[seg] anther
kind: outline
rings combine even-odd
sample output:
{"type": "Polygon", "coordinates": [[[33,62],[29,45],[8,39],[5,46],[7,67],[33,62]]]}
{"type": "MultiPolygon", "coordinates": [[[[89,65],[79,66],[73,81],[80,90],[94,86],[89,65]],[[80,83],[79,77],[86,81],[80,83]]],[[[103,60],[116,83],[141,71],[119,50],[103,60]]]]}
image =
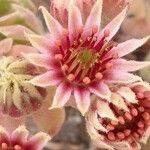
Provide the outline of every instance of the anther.
{"type": "Polygon", "coordinates": [[[109,132],[108,135],[108,139],[112,141],[114,141],[116,138],[113,132],[109,132]]]}
{"type": "Polygon", "coordinates": [[[55,57],[56,60],[62,60],[63,59],[63,55],[61,54],[56,54],[55,57]]]}
{"type": "Polygon", "coordinates": [[[137,125],[139,128],[144,128],[144,123],[141,121],[139,121],[137,125]]]}
{"type": "Polygon", "coordinates": [[[132,108],[131,110],[131,114],[136,117],[138,114],[138,112],[136,108],[132,108]]]}
{"type": "Polygon", "coordinates": [[[109,130],[109,131],[114,130],[115,127],[113,125],[109,124],[105,127],[109,130]]]}
{"type": "Polygon", "coordinates": [[[121,116],[119,116],[118,119],[119,123],[123,125],[124,123],[125,125],[125,121],[123,117],[121,116]]]}
{"type": "Polygon", "coordinates": [[[67,78],[69,81],[73,81],[75,78],[76,77],[72,74],[69,74],[67,78]]]}
{"type": "Polygon", "coordinates": [[[95,78],[101,80],[103,78],[103,74],[99,72],[95,74],[95,78]]]}
{"type": "Polygon", "coordinates": [[[68,70],[68,66],[65,64],[61,67],[62,71],[64,71],[64,72],[68,70]]]}
{"type": "Polygon", "coordinates": [[[144,94],[145,99],[146,98],[150,98],[150,91],[145,91],[144,94]]]}
{"type": "Polygon", "coordinates": [[[125,116],[126,119],[131,121],[132,120],[132,116],[128,111],[127,113],[126,111],[125,116]]]}
{"type": "Polygon", "coordinates": [[[115,59],[119,58],[118,53],[114,53],[113,55],[112,53],[112,58],[115,59]]]}
{"type": "Polygon", "coordinates": [[[110,34],[109,28],[108,30],[107,28],[104,32],[104,37],[108,37],[110,34]]]}
{"type": "Polygon", "coordinates": [[[112,67],[114,65],[112,63],[108,62],[106,65],[106,69],[108,69],[112,67]]]}
{"type": "Polygon", "coordinates": [[[144,94],[142,92],[138,92],[136,95],[138,99],[143,99],[144,98],[144,94]]]}
{"type": "Polygon", "coordinates": [[[14,148],[14,150],[21,150],[22,149],[19,145],[15,145],[14,148]]]}
{"type": "Polygon", "coordinates": [[[145,118],[143,119],[147,121],[150,120],[150,116],[148,112],[144,112],[142,115],[142,117],[145,118]]]}
{"type": "Polygon", "coordinates": [[[118,124],[118,122],[117,121],[113,121],[112,119],[111,123],[113,126],[117,126],[118,124]]]}
{"type": "Polygon", "coordinates": [[[136,140],[139,139],[139,134],[138,134],[135,132],[132,134],[133,136],[136,140]]]}
{"type": "Polygon", "coordinates": [[[123,132],[118,132],[117,135],[118,138],[122,140],[123,138],[124,140],[125,136],[123,132]]]}
{"type": "Polygon", "coordinates": [[[141,112],[144,112],[145,108],[144,110],[144,107],[140,107],[137,109],[141,112]]]}
{"type": "Polygon", "coordinates": [[[129,129],[125,129],[124,132],[125,136],[129,136],[131,134],[131,130],[129,129]]]}
{"type": "Polygon", "coordinates": [[[2,150],[7,150],[8,146],[6,143],[2,143],[1,146],[2,150]]]}
{"type": "Polygon", "coordinates": [[[86,77],[83,79],[83,83],[88,84],[91,82],[91,81],[89,77],[86,77]]]}
{"type": "Polygon", "coordinates": [[[93,25],[92,30],[92,34],[98,33],[97,32],[98,30],[98,26],[97,25],[93,25]]]}

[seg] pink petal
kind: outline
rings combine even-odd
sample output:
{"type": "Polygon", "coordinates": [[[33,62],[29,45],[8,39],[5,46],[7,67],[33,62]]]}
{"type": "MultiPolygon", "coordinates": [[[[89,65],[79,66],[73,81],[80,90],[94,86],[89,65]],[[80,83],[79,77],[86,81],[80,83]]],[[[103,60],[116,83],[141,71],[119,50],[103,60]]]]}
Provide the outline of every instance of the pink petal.
{"type": "Polygon", "coordinates": [[[104,83],[102,82],[101,82],[97,84],[96,83],[90,86],[89,88],[90,92],[94,93],[95,94],[100,97],[100,98],[105,99],[109,101],[110,101],[111,93],[111,91],[110,91],[108,86],[104,83]]]}
{"type": "Polygon", "coordinates": [[[69,34],[70,34],[69,36],[71,41],[72,41],[74,37],[78,35],[78,33],[81,29],[83,26],[82,21],[82,17],[80,11],[77,6],[74,5],[76,4],[72,4],[72,1],[69,6],[69,14],[68,18],[69,16],[68,22],[68,26],[69,34]]]}
{"type": "Polygon", "coordinates": [[[56,19],[52,17],[48,11],[42,6],[40,6],[40,8],[43,14],[47,27],[50,33],[55,34],[53,35],[58,34],[62,34],[63,30],[64,31],[62,26],[61,25],[56,19]]]}
{"type": "Polygon", "coordinates": [[[118,31],[121,25],[121,24],[123,21],[125,19],[128,7],[127,7],[124,9],[123,10],[119,15],[116,16],[118,17],[116,17],[107,25],[106,26],[101,32],[99,37],[98,40],[99,41],[104,35],[105,30],[109,30],[110,32],[110,34],[107,38],[108,41],[112,39],[113,37],[118,31]]]}
{"type": "Polygon", "coordinates": [[[14,130],[11,136],[11,144],[14,145],[16,144],[16,142],[20,144],[24,144],[22,143],[27,142],[27,140],[29,133],[25,126],[19,126],[18,128],[14,130]]]}
{"type": "Polygon", "coordinates": [[[87,111],[88,111],[91,101],[90,97],[90,93],[87,89],[81,88],[75,88],[74,90],[74,94],[77,105],[77,107],[82,114],[84,116],[87,111]]]}
{"type": "Polygon", "coordinates": [[[32,54],[28,53],[30,54],[23,54],[23,55],[29,62],[33,64],[41,67],[45,67],[47,69],[51,69],[50,62],[50,56],[45,54],[31,53],[32,54]]]}
{"type": "Polygon", "coordinates": [[[10,25],[12,26],[8,26],[0,27],[0,33],[4,34],[6,36],[10,37],[14,39],[22,40],[26,40],[24,33],[24,32],[33,34],[33,31],[32,31],[24,26],[20,25],[10,25]]]}
{"type": "Polygon", "coordinates": [[[108,70],[110,71],[106,71],[104,74],[105,80],[106,82],[115,83],[131,83],[137,81],[142,81],[142,80],[139,76],[125,72],[118,70],[108,70]]]}
{"type": "Polygon", "coordinates": [[[129,110],[125,102],[124,103],[124,99],[118,94],[112,92],[111,99],[111,103],[118,107],[119,108],[126,111],[130,111],[129,110]]]}
{"type": "Polygon", "coordinates": [[[90,13],[90,14],[87,19],[85,24],[84,31],[86,34],[85,36],[87,36],[91,34],[92,32],[92,27],[96,26],[99,32],[101,21],[102,7],[102,5],[103,1],[101,0],[97,0],[94,5],[90,13]]]}
{"type": "Polygon", "coordinates": [[[134,92],[128,87],[124,87],[126,86],[119,88],[120,89],[116,92],[119,94],[124,98],[126,98],[124,99],[131,103],[137,103],[136,97],[134,92]]]}
{"type": "Polygon", "coordinates": [[[46,87],[56,85],[61,82],[62,77],[61,76],[60,74],[55,72],[56,71],[49,71],[45,73],[36,77],[29,81],[28,82],[34,85],[41,87],[46,87]]]}
{"type": "Polygon", "coordinates": [[[109,103],[105,102],[101,100],[97,100],[97,105],[98,113],[100,116],[100,117],[104,118],[108,118],[112,120],[117,121],[117,120],[113,112],[109,106],[109,103]]]}
{"type": "Polygon", "coordinates": [[[32,34],[26,34],[27,38],[28,38],[32,45],[33,46],[37,49],[40,51],[38,52],[49,54],[52,52],[50,50],[51,46],[51,45],[55,44],[51,42],[52,41],[47,38],[43,36],[32,34]]]}
{"type": "Polygon", "coordinates": [[[62,83],[57,87],[56,91],[53,101],[52,105],[50,109],[56,108],[60,108],[64,106],[68,101],[70,98],[72,90],[72,87],[67,83],[62,83]]]}
{"type": "Polygon", "coordinates": [[[30,46],[24,45],[20,45],[22,44],[18,45],[14,45],[11,50],[9,54],[10,55],[11,55],[15,57],[23,57],[23,55],[21,54],[26,53],[35,53],[38,51],[36,49],[30,46]]]}
{"type": "Polygon", "coordinates": [[[150,36],[148,36],[142,39],[132,39],[127,41],[120,44],[116,47],[115,47],[104,57],[110,56],[110,54],[115,53],[117,53],[119,57],[122,57],[132,52],[143,45],[145,43],[150,39],[150,36]]]}
{"type": "Polygon", "coordinates": [[[10,139],[9,134],[6,129],[2,126],[0,126],[0,144],[3,143],[8,143],[9,141],[9,137],[10,139]]]}
{"type": "Polygon", "coordinates": [[[56,109],[48,110],[49,106],[50,107],[52,99],[53,94],[54,96],[54,91],[51,89],[48,90],[48,95],[46,97],[43,101],[42,107],[40,109],[33,113],[33,116],[32,116],[39,130],[40,130],[47,133],[52,137],[56,135],[60,130],[64,122],[65,118],[65,110],[63,109],[56,109]]]}
{"type": "Polygon", "coordinates": [[[127,61],[123,59],[117,59],[119,60],[115,60],[113,63],[113,69],[116,70],[120,70],[130,72],[136,71],[143,68],[150,66],[150,62],[146,62],[134,61],[127,61]]]}
{"type": "Polygon", "coordinates": [[[141,143],[146,144],[150,136],[150,127],[148,127],[148,128],[141,139],[140,140],[141,143]]]}
{"type": "Polygon", "coordinates": [[[97,112],[89,111],[88,114],[88,120],[90,124],[91,122],[92,127],[93,125],[95,129],[98,130],[102,131],[103,132],[107,132],[107,129],[106,128],[101,125],[103,124],[100,124],[100,123],[97,116],[97,112]]]}
{"type": "Polygon", "coordinates": [[[110,150],[114,150],[114,148],[110,145],[112,144],[109,145],[108,143],[104,142],[100,139],[94,139],[93,142],[94,145],[99,148],[110,150]]]}
{"type": "Polygon", "coordinates": [[[26,25],[30,27],[31,29],[37,33],[42,33],[43,31],[42,23],[41,23],[39,18],[38,20],[38,17],[31,11],[30,10],[15,4],[12,4],[13,9],[17,11],[18,13],[19,11],[20,17],[20,18],[24,19],[26,25]]]}
{"type": "Polygon", "coordinates": [[[40,132],[36,134],[37,135],[32,136],[28,142],[26,149],[28,149],[33,150],[31,149],[36,150],[42,150],[47,143],[50,139],[49,135],[43,132],[40,132]]]}
{"type": "Polygon", "coordinates": [[[7,38],[1,41],[0,42],[0,56],[4,54],[6,55],[11,49],[12,48],[13,40],[11,38],[7,38]]]}

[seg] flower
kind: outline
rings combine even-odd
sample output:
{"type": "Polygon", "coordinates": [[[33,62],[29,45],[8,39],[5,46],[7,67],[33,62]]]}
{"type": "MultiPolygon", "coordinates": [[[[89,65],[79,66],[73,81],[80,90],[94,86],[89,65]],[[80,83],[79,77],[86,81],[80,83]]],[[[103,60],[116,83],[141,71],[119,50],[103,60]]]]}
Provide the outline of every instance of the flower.
{"type": "Polygon", "coordinates": [[[53,89],[47,88],[43,88],[33,85],[29,81],[34,76],[42,72],[43,68],[39,68],[28,62],[22,57],[22,52],[26,53],[31,52],[37,53],[36,49],[32,47],[25,45],[13,45],[13,39],[9,38],[0,41],[0,117],[1,119],[0,124],[4,126],[8,126],[10,125],[12,129],[13,126],[18,127],[18,125],[24,125],[25,121],[28,117],[29,114],[36,124],[36,125],[40,130],[45,132],[51,135],[51,137],[55,135],[60,129],[64,121],[65,117],[65,112],[63,108],[61,109],[48,110],[48,108],[51,104],[52,95],[53,93],[53,89]]]}
{"type": "Polygon", "coordinates": [[[90,14],[87,18],[85,23],[82,22],[82,15],[79,8],[71,1],[69,5],[68,24],[68,28],[63,27],[44,7],[40,7],[43,13],[50,35],[42,36],[30,34],[27,34],[27,36],[33,46],[39,50],[39,54],[31,54],[24,55],[27,60],[31,63],[38,66],[43,67],[47,69],[46,73],[36,77],[28,82],[32,84],[42,87],[53,86],[57,86],[57,88],[51,108],[55,108],[62,107],[67,103],[72,93],[74,96],[76,101],[77,107],[81,112],[84,115],[87,111],[90,105],[90,95],[94,94],[106,99],[109,101],[110,99],[110,93],[111,93],[107,84],[112,83],[125,83],[134,82],[142,79],[137,76],[130,73],[139,69],[145,67],[150,64],[149,62],[127,61],[121,58],[131,52],[145,43],[149,38],[149,36],[142,39],[132,39],[121,44],[117,44],[111,40],[118,30],[120,26],[126,15],[128,7],[127,5],[120,14],[116,17],[107,25],[102,29],[100,25],[100,20],[102,12],[102,0],[97,0],[91,10],[90,14]]]}
{"type": "Polygon", "coordinates": [[[150,88],[149,84],[141,82],[142,83],[138,83],[126,85],[117,85],[113,87],[112,86],[111,103],[109,104],[104,100],[100,99],[96,97],[93,100],[90,111],[87,113],[86,120],[87,130],[89,134],[95,143],[98,147],[104,148],[112,150],[116,149],[119,150],[119,149],[126,150],[136,150],[141,149],[139,142],[146,144],[146,142],[148,139],[150,135],[150,110],[149,112],[150,104],[150,88]]]}
{"type": "Polygon", "coordinates": [[[45,134],[47,133],[40,132],[36,134],[33,136],[29,137],[29,133],[25,126],[20,126],[17,128],[12,132],[7,131],[4,127],[0,126],[0,149],[3,150],[34,150],[42,150],[47,143],[50,139],[49,135],[45,134]]]}
{"type": "Polygon", "coordinates": [[[0,0],[0,39],[4,39],[6,37],[10,37],[14,39],[16,43],[26,43],[27,39],[25,38],[24,33],[25,31],[31,33],[36,33],[41,34],[44,32],[42,24],[40,20],[37,16],[37,9],[34,5],[30,0],[8,0],[0,0]]]}
{"type": "MultiPolygon", "coordinates": [[[[119,13],[131,0],[105,0],[103,3],[102,24],[101,22],[101,24],[105,25],[119,13]]],[[[56,18],[63,26],[67,27],[68,25],[68,17],[65,16],[68,16],[69,6],[69,0],[52,0],[51,3],[50,8],[50,12],[54,18],[56,18]]],[[[79,8],[82,13],[82,18],[83,22],[85,22],[91,11],[93,6],[96,1],[97,0],[73,0],[75,3],[79,8]]]]}

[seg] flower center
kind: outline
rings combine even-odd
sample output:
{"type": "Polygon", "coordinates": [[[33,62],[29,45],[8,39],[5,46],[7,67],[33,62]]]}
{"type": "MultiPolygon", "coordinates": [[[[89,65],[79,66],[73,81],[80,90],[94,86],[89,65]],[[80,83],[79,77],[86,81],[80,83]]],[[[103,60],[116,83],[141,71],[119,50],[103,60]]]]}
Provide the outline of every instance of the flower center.
{"type": "Polygon", "coordinates": [[[97,35],[96,37],[97,29],[95,26],[92,29],[92,34],[87,37],[82,37],[82,31],[79,31],[78,35],[74,38],[73,44],[72,45],[68,35],[68,34],[65,33],[66,41],[62,41],[64,42],[59,48],[60,53],[56,54],[55,55],[55,60],[60,61],[61,67],[66,79],[70,81],[75,84],[84,85],[84,86],[91,83],[92,82],[94,82],[103,78],[103,74],[107,69],[111,68],[113,64],[111,62],[112,60],[117,58],[117,54],[113,54],[109,57],[104,58],[106,57],[105,56],[116,44],[111,42],[107,42],[106,38],[109,34],[109,31],[104,31],[104,36],[100,39],[102,40],[97,41],[97,35]],[[64,48],[63,44],[67,46],[64,48]]]}
{"type": "Polygon", "coordinates": [[[16,117],[20,116],[23,112],[29,113],[32,110],[36,110],[41,105],[40,102],[43,98],[45,91],[44,89],[36,87],[27,82],[34,77],[33,76],[39,73],[37,69],[38,68],[35,68],[26,61],[24,60],[16,60],[15,61],[13,57],[3,57],[0,61],[0,98],[1,108],[3,112],[4,113],[8,114],[11,116],[16,117]]]}

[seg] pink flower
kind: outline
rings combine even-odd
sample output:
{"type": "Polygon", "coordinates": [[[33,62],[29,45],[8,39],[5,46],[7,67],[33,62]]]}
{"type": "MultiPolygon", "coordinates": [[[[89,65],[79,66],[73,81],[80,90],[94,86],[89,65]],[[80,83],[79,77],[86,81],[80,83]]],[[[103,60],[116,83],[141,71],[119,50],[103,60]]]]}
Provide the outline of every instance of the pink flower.
{"type": "Polygon", "coordinates": [[[48,88],[42,88],[34,85],[29,82],[30,79],[42,72],[43,68],[41,69],[28,62],[22,57],[22,53],[26,53],[30,52],[37,53],[36,49],[32,47],[25,45],[13,45],[13,41],[10,37],[0,41],[0,119],[1,117],[0,124],[5,127],[9,125],[9,129],[16,127],[19,125],[25,124],[25,121],[28,115],[30,115],[38,128],[40,130],[50,134],[51,137],[58,133],[64,121],[65,117],[65,113],[64,109],[58,109],[48,110],[48,109],[52,102],[51,100],[52,98],[53,90],[48,88]]]}
{"type": "Polygon", "coordinates": [[[77,107],[81,112],[84,115],[87,111],[90,105],[90,95],[93,94],[97,95],[102,98],[107,99],[109,102],[110,100],[111,93],[107,84],[112,83],[127,83],[134,82],[142,79],[137,76],[130,73],[139,69],[145,67],[150,64],[149,62],[145,62],[127,61],[121,58],[131,52],[145,43],[149,38],[149,36],[142,39],[133,39],[120,44],[117,44],[112,41],[111,40],[118,30],[120,26],[126,15],[127,9],[129,7],[125,7],[122,12],[118,15],[107,25],[102,29],[101,27],[100,20],[102,12],[102,0],[97,0],[94,4],[89,15],[84,24],[82,20],[82,15],[80,10],[72,1],[69,5],[68,20],[68,28],[64,28],[56,19],[52,17],[44,7],[41,7],[50,35],[45,36],[41,36],[29,34],[27,36],[33,46],[39,50],[39,54],[29,54],[25,55],[26,59],[32,63],[38,66],[46,68],[46,73],[36,77],[29,82],[32,84],[42,87],[53,86],[57,86],[57,88],[51,108],[55,108],[62,107],[67,103],[73,93],[76,101],[77,107]]]}
{"type": "Polygon", "coordinates": [[[146,83],[144,83],[140,82],[142,83],[131,84],[126,86],[124,85],[116,85],[116,87],[112,87],[111,101],[110,105],[106,100],[98,99],[97,97],[93,99],[93,103],[92,103],[90,111],[88,112],[86,118],[87,124],[87,130],[91,137],[94,143],[99,147],[108,149],[112,150],[115,149],[120,150],[118,149],[127,150],[136,150],[141,149],[139,142],[146,144],[146,142],[148,139],[150,135],[150,99],[150,86],[146,83]]]}
{"type": "Polygon", "coordinates": [[[17,128],[12,132],[7,131],[6,129],[1,126],[0,127],[0,149],[3,150],[34,150],[42,150],[47,143],[50,139],[49,135],[45,134],[47,133],[40,132],[33,136],[29,137],[29,133],[25,126],[20,126],[17,128]]]}

